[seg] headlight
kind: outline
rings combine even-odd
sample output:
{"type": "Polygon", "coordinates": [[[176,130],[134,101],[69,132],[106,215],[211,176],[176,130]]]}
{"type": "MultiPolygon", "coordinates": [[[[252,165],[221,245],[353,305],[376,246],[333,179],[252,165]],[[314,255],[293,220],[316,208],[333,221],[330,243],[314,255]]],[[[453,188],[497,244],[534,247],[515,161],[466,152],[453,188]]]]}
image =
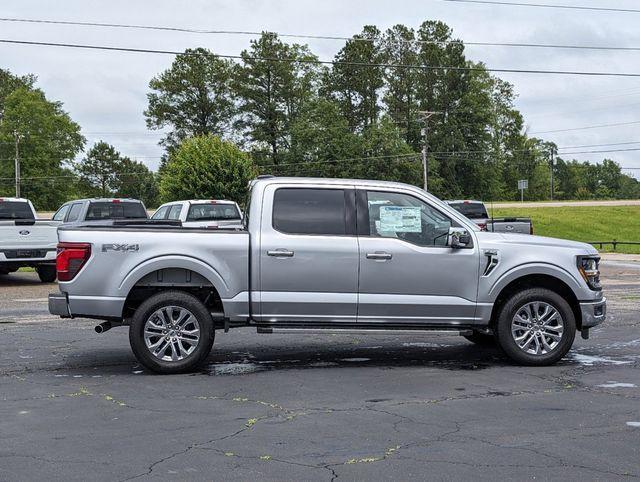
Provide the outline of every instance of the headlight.
{"type": "Polygon", "coordinates": [[[578,264],[578,269],[580,273],[590,289],[597,291],[601,290],[599,263],[600,258],[596,256],[578,256],[577,262],[578,264]]]}

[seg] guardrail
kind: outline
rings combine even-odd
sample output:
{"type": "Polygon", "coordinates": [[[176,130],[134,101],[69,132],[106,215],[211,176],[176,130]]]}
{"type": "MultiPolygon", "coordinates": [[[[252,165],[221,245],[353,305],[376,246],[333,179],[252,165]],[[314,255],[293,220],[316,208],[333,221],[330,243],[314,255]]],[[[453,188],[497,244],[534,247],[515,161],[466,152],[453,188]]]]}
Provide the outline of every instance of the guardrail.
{"type": "Polygon", "coordinates": [[[640,245],[640,242],[632,241],[618,241],[614,239],[615,240],[609,241],[600,241],[590,242],[587,244],[591,244],[595,246],[598,245],[599,249],[603,249],[603,245],[612,245],[613,247],[613,251],[616,251],[617,246],[620,245],[640,245]]]}

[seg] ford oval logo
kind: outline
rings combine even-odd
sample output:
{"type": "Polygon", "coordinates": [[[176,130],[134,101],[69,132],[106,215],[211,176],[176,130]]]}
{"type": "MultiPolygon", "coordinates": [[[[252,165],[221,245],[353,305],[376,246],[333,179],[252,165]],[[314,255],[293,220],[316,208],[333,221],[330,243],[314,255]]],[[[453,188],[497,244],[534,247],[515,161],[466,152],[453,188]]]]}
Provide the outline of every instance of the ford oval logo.
{"type": "Polygon", "coordinates": [[[25,236],[29,235],[30,233],[30,231],[26,230],[23,230],[19,231],[19,234],[25,236]]]}

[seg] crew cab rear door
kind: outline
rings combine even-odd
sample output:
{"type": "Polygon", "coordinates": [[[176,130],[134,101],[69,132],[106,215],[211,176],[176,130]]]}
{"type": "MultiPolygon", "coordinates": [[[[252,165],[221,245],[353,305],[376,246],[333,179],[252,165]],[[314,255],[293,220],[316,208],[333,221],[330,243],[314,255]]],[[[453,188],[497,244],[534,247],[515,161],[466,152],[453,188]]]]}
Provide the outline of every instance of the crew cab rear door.
{"type": "Polygon", "coordinates": [[[357,313],[358,265],[358,241],[355,230],[355,193],[353,186],[332,184],[307,186],[303,184],[273,184],[266,187],[264,192],[259,243],[259,274],[260,282],[258,291],[251,294],[254,300],[260,302],[260,314],[253,316],[267,322],[355,322],[357,313]]]}
{"type": "Polygon", "coordinates": [[[456,222],[436,207],[412,194],[391,188],[378,190],[357,188],[357,207],[360,256],[358,323],[443,324],[472,324],[475,318],[478,283],[479,257],[477,246],[463,249],[453,249],[447,245],[449,227],[458,227],[456,222]]]}

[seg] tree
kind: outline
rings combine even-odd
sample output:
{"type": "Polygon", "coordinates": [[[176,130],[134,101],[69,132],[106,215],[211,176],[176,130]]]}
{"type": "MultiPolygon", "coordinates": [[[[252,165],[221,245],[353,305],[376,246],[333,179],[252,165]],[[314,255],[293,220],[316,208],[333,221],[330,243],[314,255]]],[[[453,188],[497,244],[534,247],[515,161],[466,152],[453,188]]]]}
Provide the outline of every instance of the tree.
{"type": "Polygon", "coordinates": [[[231,61],[221,59],[204,48],[188,49],[176,57],[170,68],[153,78],[149,84],[151,91],[148,95],[148,109],[144,112],[148,128],[158,130],[169,126],[171,130],[161,143],[171,149],[186,137],[208,134],[223,136],[227,135],[237,111],[231,86],[235,67],[231,61]]]}
{"type": "Polygon", "coordinates": [[[116,173],[120,170],[121,156],[119,152],[111,145],[103,141],[99,141],[89,150],[85,158],[74,166],[81,181],[85,182],[92,191],[92,195],[97,195],[103,197],[109,197],[113,196],[117,188],[117,180],[116,173]]]}
{"type": "Polygon", "coordinates": [[[247,192],[247,187],[250,180],[255,177],[256,172],[249,156],[243,152],[234,144],[211,135],[205,135],[186,139],[172,152],[163,172],[160,182],[160,193],[163,202],[184,199],[194,199],[221,198],[233,200],[237,202],[244,202],[247,192]]]}
{"type": "Polygon", "coordinates": [[[124,157],[119,161],[118,171],[115,176],[114,185],[117,197],[122,197],[138,199],[142,200],[147,207],[156,207],[159,203],[159,191],[156,176],[143,163],[124,157]]]}
{"type": "Polygon", "coordinates": [[[383,63],[385,59],[381,44],[381,32],[374,26],[365,26],[362,32],[346,42],[345,46],[335,55],[333,68],[324,77],[324,91],[338,102],[342,113],[346,118],[352,131],[358,131],[376,123],[380,112],[379,97],[380,91],[384,85],[384,68],[378,65],[383,63]]]}
{"type": "MultiPolygon", "coordinates": [[[[74,122],[62,108],[62,103],[47,100],[42,91],[28,88],[33,77],[28,77],[29,80],[12,80],[4,83],[5,87],[15,81],[22,85],[5,96],[2,103],[3,115],[0,125],[0,163],[4,177],[13,177],[15,173],[13,160],[15,153],[15,135],[19,135],[19,150],[21,162],[21,194],[33,201],[37,209],[55,209],[72,194],[71,189],[74,184],[71,173],[65,168],[83,148],[86,139],[80,134],[80,126],[74,122]]],[[[0,195],[13,195],[13,183],[5,180],[0,185],[0,195]]],[[[3,74],[5,79],[10,78],[3,74]]]]}
{"type": "Polygon", "coordinates": [[[238,70],[235,85],[235,91],[240,100],[240,110],[243,116],[236,124],[237,128],[245,132],[245,136],[259,161],[267,157],[271,163],[276,164],[281,161],[283,152],[290,148],[290,130],[292,125],[306,102],[313,98],[317,89],[318,67],[313,62],[318,60],[306,46],[284,44],[275,33],[265,32],[256,40],[251,41],[251,48],[241,53],[242,65],[238,70]]]}

